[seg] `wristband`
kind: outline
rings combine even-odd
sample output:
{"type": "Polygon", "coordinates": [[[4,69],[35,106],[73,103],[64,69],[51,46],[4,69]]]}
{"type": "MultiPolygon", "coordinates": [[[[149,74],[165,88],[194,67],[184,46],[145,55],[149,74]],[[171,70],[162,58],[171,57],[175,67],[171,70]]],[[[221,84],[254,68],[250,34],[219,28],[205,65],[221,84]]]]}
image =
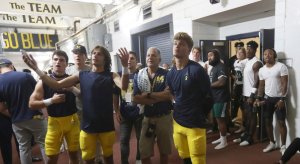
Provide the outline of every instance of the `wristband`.
{"type": "Polygon", "coordinates": [[[257,99],[261,101],[262,99],[263,101],[263,97],[261,96],[256,96],[255,99],[257,99]]]}
{"type": "Polygon", "coordinates": [[[285,97],[281,97],[280,99],[281,101],[285,101],[285,97]]]}
{"type": "Polygon", "coordinates": [[[122,74],[124,75],[128,75],[129,73],[128,67],[122,67],[122,74]]]}
{"type": "Polygon", "coordinates": [[[36,72],[38,76],[42,77],[42,76],[46,75],[44,72],[39,69],[36,69],[35,72],[36,72]]]}
{"type": "Polygon", "coordinates": [[[52,104],[53,104],[52,99],[50,98],[43,100],[43,103],[46,105],[44,106],[48,106],[52,104]]]}
{"type": "Polygon", "coordinates": [[[258,88],[251,88],[251,93],[256,93],[257,89],[258,88]]]}

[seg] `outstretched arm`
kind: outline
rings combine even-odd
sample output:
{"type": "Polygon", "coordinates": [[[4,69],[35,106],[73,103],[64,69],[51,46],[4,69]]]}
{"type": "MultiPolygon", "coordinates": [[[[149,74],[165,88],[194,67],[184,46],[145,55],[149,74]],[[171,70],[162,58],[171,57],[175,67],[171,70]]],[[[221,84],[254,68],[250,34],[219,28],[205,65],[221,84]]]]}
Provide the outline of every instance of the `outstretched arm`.
{"type": "Polygon", "coordinates": [[[42,81],[50,87],[54,89],[58,89],[71,87],[79,82],[79,73],[68,77],[60,81],[57,81],[48,76],[42,71],[39,69],[35,60],[32,56],[31,54],[23,53],[23,61],[39,75],[42,81]]]}

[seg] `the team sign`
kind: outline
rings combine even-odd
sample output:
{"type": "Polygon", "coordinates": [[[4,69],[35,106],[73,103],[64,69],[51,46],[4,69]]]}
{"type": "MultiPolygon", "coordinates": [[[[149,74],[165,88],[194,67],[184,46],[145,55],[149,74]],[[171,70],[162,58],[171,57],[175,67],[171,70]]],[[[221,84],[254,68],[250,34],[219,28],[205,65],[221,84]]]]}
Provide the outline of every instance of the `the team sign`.
{"type": "Polygon", "coordinates": [[[49,34],[41,34],[21,33],[12,33],[4,32],[6,33],[2,33],[2,44],[3,51],[9,52],[10,51],[18,51],[21,49],[23,49],[27,51],[50,51],[55,50],[55,43],[58,42],[58,37],[57,35],[49,34]]]}

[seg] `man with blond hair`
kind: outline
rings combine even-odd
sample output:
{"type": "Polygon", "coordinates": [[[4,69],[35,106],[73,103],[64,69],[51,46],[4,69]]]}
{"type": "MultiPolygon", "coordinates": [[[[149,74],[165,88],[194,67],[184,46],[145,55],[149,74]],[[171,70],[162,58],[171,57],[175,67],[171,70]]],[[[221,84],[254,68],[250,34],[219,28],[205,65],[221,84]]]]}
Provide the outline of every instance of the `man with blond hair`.
{"type": "Polygon", "coordinates": [[[206,96],[211,94],[209,77],[203,67],[194,61],[189,60],[189,55],[193,46],[193,40],[187,33],[179,32],[174,36],[173,45],[173,54],[175,61],[175,65],[170,71],[167,76],[167,84],[174,97],[175,103],[173,117],[173,126],[174,130],[173,135],[175,146],[177,148],[179,155],[183,160],[185,164],[206,164],[206,118],[209,111],[205,106],[206,96]]]}

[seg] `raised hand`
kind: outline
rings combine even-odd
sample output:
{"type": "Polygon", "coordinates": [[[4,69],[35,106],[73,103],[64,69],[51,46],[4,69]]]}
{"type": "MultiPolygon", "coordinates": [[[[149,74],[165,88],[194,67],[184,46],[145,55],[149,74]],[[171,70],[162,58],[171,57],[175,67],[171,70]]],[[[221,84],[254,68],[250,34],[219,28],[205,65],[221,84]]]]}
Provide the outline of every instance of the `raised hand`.
{"type": "Polygon", "coordinates": [[[120,52],[118,53],[120,54],[118,54],[121,61],[123,67],[128,67],[128,64],[129,54],[126,48],[121,48],[117,50],[120,52]]]}
{"type": "Polygon", "coordinates": [[[26,52],[22,52],[22,56],[23,60],[26,64],[27,65],[34,70],[37,70],[38,68],[36,60],[33,58],[31,54],[27,54],[26,52]]]}

